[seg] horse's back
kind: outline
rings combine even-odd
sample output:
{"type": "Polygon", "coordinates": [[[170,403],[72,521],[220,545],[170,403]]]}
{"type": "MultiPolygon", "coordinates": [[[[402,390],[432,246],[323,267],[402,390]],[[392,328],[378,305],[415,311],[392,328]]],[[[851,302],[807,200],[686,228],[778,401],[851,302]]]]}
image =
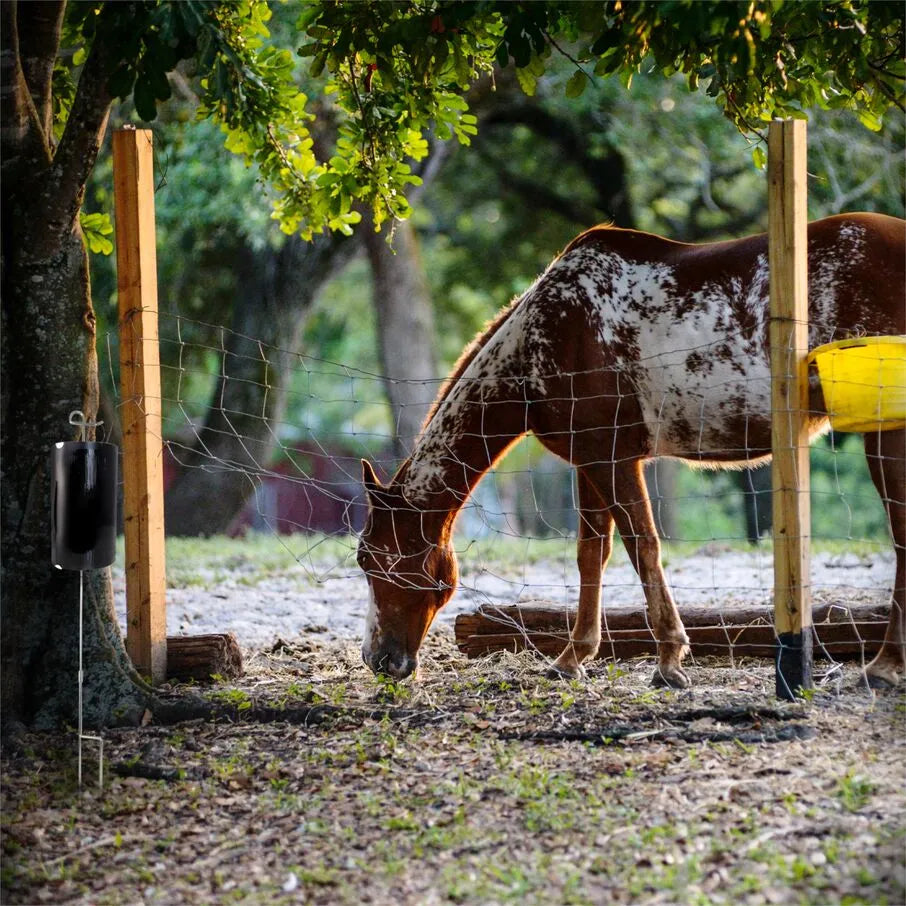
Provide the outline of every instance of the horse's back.
{"type": "MultiPolygon", "coordinates": [[[[714,461],[756,458],[770,449],[769,280],[767,235],[695,246],[632,230],[595,228],[574,239],[535,289],[532,305],[538,312],[526,322],[555,342],[547,344],[546,373],[602,370],[602,381],[614,381],[606,372],[618,372],[630,378],[652,441],[651,453],[714,461]]],[[[906,333],[904,326],[904,221],[874,213],[830,217],[808,225],[810,346],[856,334],[906,333]]]]}
{"type": "Polygon", "coordinates": [[[877,213],[838,214],[811,224],[809,230],[809,267],[810,345],[814,346],[856,334],[906,334],[906,220],[877,213]]]}
{"type": "MultiPolygon", "coordinates": [[[[862,212],[835,215],[808,224],[808,259],[811,330],[810,345],[817,345],[853,333],[906,333],[906,220],[879,213],[862,212]]],[[[559,260],[591,255],[618,259],[637,273],[647,268],[669,278],[669,301],[663,292],[646,300],[651,316],[683,318],[715,292],[725,295],[733,318],[742,323],[728,327],[751,325],[755,310],[768,307],[768,236],[763,234],[706,244],[683,243],[639,231],[600,226],[580,234],[566,249],[559,260]],[[667,301],[666,308],[658,304],[667,301]]],[[[633,304],[624,296],[617,304],[633,304]]]]}

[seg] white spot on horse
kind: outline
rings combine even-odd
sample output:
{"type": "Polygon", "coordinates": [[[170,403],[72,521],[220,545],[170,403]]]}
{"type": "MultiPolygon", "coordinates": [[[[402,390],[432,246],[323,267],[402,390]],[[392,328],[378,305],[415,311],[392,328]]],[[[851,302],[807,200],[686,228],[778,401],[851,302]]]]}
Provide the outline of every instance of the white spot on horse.
{"type": "Polygon", "coordinates": [[[748,282],[736,275],[728,279],[714,279],[695,288],[679,290],[674,268],[668,263],[629,260],[613,253],[607,254],[592,246],[581,246],[568,255],[570,272],[581,266],[581,274],[573,279],[590,311],[600,344],[606,347],[616,367],[630,375],[657,454],[697,456],[720,448],[728,432],[727,415],[770,416],[770,382],[769,363],[761,341],[767,311],[768,273],[766,256],[758,256],[748,282]],[[734,313],[734,307],[744,307],[749,317],[745,331],[734,313]],[[637,338],[632,348],[619,338],[628,332],[637,338]],[[723,404],[730,398],[739,405],[728,410],[723,404]],[[700,361],[704,367],[689,367],[700,361]]]}
{"type": "Polygon", "coordinates": [[[368,584],[369,592],[369,604],[366,616],[365,627],[362,646],[362,654],[365,659],[369,659],[377,644],[378,629],[377,610],[375,597],[373,589],[369,580],[368,584]]]}
{"type": "Polygon", "coordinates": [[[530,289],[507,319],[475,356],[438,407],[434,416],[417,441],[403,484],[403,494],[414,503],[423,503],[429,495],[450,486],[450,469],[459,469],[460,475],[455,484],[460,484],[462,468],[449,451],[449,438],[470,430],[478,434],[494,433],[483,424],[485,407],[481,404],[493,401],[504,379],[525,376],[526,368],[523,358],[523,350],[528,333],[525,326],[525,302],[531,293],[530,289]],[[468,428],[471,419],[475,427],[468,428]]]}
{"type": "Polygon", "coordinates": [[[841,304],[859,287],[852,286],[851,269],[864,257],[866,248],[866,230],[863,224],[851,221],[842,221],[838,233],[838,242],[832,249],[811,247],[809,255],[809,346],[813,348],[839,338],[836,333],[841,304]]]}
{"type": "Polygon", "coordinates": [[[864,253],[866,242],[866,229],[863,224],[853,221],[843,221],[840,227],[838,235],[840,240],[848,247],[844,250],[849,257],[856,256],[861,257],[864,253]]]}

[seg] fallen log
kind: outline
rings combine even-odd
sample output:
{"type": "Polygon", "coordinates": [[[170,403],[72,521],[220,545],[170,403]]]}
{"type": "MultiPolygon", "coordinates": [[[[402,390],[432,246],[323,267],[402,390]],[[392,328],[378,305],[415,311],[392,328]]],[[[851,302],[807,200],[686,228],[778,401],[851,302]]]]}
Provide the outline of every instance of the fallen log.
{"type": "Polygon", "coordinates": [[[243,671],[242,654],[235,636],[231,633],[167,637],[167,668],[166,675],[168,680],[209,682],[213,674],[231,679],[241,676],[243,671]]]}
{"type": "MultiPolygon", "coordinates": [[[[551,658],[559,655],[568,640],[570,627],[576,620],[576,610],[539,600],[512,605],[482,605],[475,611],[456,616],[455,637],[459,649],[471,658],[502,650],[519,651],[529,648],[551,658]]],[[[773,625],[773,607],[749,605],[741,607],[684,607],[682,614],[693,656],[774,657],[776,641],[773,625]]],[[[815,636],[814,649],[816,658],[870,658],[883,639],[890,605],[844,605],[823,603],[813,606],[815,636]]],[[[647,611],[638,607],[617,606],[604,609],[602,639],[597,657],[620,659],[656,654],[656,643],[648,622],[647,611]]]]}

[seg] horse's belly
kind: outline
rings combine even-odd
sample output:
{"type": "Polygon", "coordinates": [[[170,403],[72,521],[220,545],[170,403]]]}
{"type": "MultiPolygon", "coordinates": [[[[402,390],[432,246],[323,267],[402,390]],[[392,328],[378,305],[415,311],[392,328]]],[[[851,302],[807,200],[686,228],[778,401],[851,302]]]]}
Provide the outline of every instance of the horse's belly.
{"type": "Polygon", "coordinates": [[[760,457],[770,450],[771,392],[770,372],[767,363],[739,348],[728,354],[725,342],[720,351],[698,346],[694,350],[670,353],[651,358],[643,363],[636,380],[641,408],[651,440],[653,455],[664,455],[699,460],[732,461],[760,457]]]}

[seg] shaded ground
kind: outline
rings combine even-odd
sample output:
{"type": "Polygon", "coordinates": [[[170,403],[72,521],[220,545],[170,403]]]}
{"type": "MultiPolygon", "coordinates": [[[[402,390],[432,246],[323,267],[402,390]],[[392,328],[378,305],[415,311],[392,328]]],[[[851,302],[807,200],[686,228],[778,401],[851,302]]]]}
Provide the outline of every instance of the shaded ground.
{"type": "Polygon", "coordinates": [[[906,701],[901,693],[874,695],[858,687],[856,667],[832,668],[811,701],[779,705],[773,694],[773,665],[739,661],[734,671],[716,662],[691,665],[694,690],[675,693],[648,688],[653,662],[594,663],[584,683],[551,683],[531,655],[502,655],[468,664],[456,650],[448,626],[428,640],[419,683],[380,683],[363,668],[354,642],[296,642],[249,654],[247,675],[234,685],[213,687],[202,694],[235,708],[236,720],[106,732],[108,759],[121,773],[175,776],[170,781],[115,775],[101,793],[93,785],[93,752],[86,752],[86,792],[76,790],[75,744],[71,734],[29,736],[20,754],[3,756],[3,903],[105,904],[456,903],[903,903],[906,898],[906,701]]]}

